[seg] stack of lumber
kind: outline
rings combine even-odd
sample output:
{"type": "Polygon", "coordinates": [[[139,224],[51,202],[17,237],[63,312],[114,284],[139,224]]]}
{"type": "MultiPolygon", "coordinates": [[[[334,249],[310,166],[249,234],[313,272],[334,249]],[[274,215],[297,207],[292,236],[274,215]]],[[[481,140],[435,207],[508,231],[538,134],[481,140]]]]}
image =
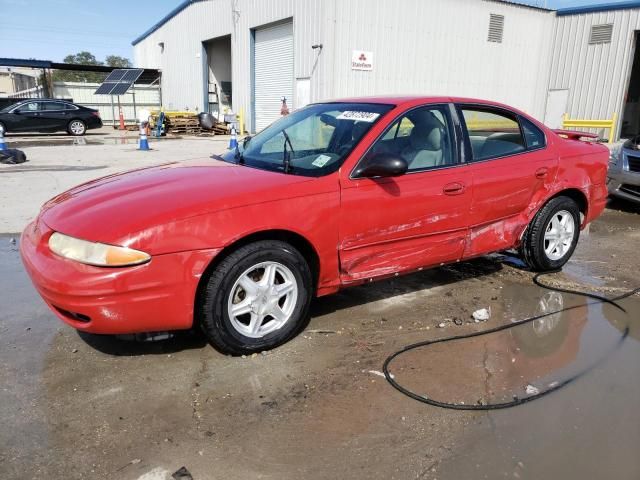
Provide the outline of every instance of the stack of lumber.
{"type": "Polygon", "coordinates": [[[197,116],[166,116],[165,118],[166,132],[174,134],[198,134],[202,132],[197,116]]]}
{"type": "MultiPolygon", "coordinates": [[[[202,136],[225,135],[229,134],[229,125],[222,122],[216,122],[211,130],[204,129],[200,126],[197,114],[193,112],[183,111],[165,111],[165,131],[169,134],[195,135],[202,136]]],[[[151,126],[154,127],[157,123],[160,111],[154,111],[151,115],[151,126]]]]}

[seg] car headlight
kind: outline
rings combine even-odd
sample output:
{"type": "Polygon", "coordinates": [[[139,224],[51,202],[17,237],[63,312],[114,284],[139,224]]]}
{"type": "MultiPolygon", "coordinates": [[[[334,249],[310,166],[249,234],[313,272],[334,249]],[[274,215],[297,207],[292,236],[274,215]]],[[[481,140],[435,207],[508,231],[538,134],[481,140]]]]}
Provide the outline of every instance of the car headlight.
{"type": "Polygon", "coordinates": [[[97,266],[110,267],[116,267],[138,265],[146,262],[150,260],[151,256],[147,253],[129,248],[87,241],[68,236],[54,231],[49,240],[48,244],[51,251],[62,257],[77,261],[81,263],[97,266]]]}
{"type": "Polygon", "coordinates": [[[610,152],[610,154],[609,163],[612,164],[616,165],[619,161],[622,148],[621,146],[617,146],[613,148],[612,148],[610,152]]]}

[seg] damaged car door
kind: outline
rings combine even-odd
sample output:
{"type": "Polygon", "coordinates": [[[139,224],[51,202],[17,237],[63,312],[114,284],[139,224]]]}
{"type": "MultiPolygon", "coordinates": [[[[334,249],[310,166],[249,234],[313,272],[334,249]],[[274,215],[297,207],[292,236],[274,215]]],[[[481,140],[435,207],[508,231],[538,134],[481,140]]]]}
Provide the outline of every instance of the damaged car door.
{"type": "Polygon", "coordinates": [[[344,172],[341,181],[340,257],[341,281],[346,284],[453,261],[461,258],[467,237],[467,215],[471,204],[470,177],[467,166],[461,162],[452,118],[454,113],[446,103],[410,109],[396,119],[374,142],[358,163],[352,172],[344,172]],[[401,164],[403,171],[393,171],[401,164]]]}
{"type": "Polygon", "coordinates": [[[468,258],[510,247],[517,243],[518,238],[529,223],[530,213],[542,201],[548,198],[548,193],[555,181],[558,168],[558,157],[554,150],[548,147],[543,131],[532,122],[505,109],[486,105],[463,105],[458,106],[459,116],[464,122],[469,162],[473,185],[473,196],[470,215],[470,241],[463,257],[468,258]]]}

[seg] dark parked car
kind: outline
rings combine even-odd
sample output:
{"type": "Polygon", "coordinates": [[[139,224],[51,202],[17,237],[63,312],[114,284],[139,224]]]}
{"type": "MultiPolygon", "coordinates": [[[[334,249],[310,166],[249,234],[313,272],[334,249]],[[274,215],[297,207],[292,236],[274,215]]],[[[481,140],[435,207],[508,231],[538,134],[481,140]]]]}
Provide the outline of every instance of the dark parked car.
{"type": "Polygon", "coordinates": [[[608,184],[609,192],[612,196],[640,204],[640,135],[628,140],[621,146],[616,147],[611,153],[608,176],[608,184]]]}
{"type": "Polygon", "coordinates": [[[77,136],[84,135],[87,129],[93,129],[102,127],[99,111],[61,100],[49,99],[40,100],[26,100],[0,110],[0,129],[3,133],[34,132],[47,132],[64,131],[77,136]]]}

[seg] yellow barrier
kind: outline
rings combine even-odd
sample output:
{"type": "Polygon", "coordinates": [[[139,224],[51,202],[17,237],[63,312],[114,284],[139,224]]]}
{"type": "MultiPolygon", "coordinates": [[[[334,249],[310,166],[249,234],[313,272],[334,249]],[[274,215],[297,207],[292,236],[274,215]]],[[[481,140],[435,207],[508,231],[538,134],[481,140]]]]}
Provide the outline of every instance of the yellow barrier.
{"type": "MultiPolygon", "coordinates": [[[[163,109],[166,118],[167,117],[176,117],[193,116],[197,116],[197,113],[192,111],[175,111],[165,110],[163,109]]],[[[160,111],[161,110],[152,110],[150,115],[159,115],[160,111]]]]}
{"type": "Polygon", "coordinates": [[[615,128],[617,121],[617,115],[615,112],[611,119],[599,120],[575,119],[570,119],[568,114],[566,112],[563,116],[563,120],[562,125],[563,129],[574,128],[593,128],[600,129],[598,128],[610,129],[608,143],[613,143],[615,136],[615,128]]]}

